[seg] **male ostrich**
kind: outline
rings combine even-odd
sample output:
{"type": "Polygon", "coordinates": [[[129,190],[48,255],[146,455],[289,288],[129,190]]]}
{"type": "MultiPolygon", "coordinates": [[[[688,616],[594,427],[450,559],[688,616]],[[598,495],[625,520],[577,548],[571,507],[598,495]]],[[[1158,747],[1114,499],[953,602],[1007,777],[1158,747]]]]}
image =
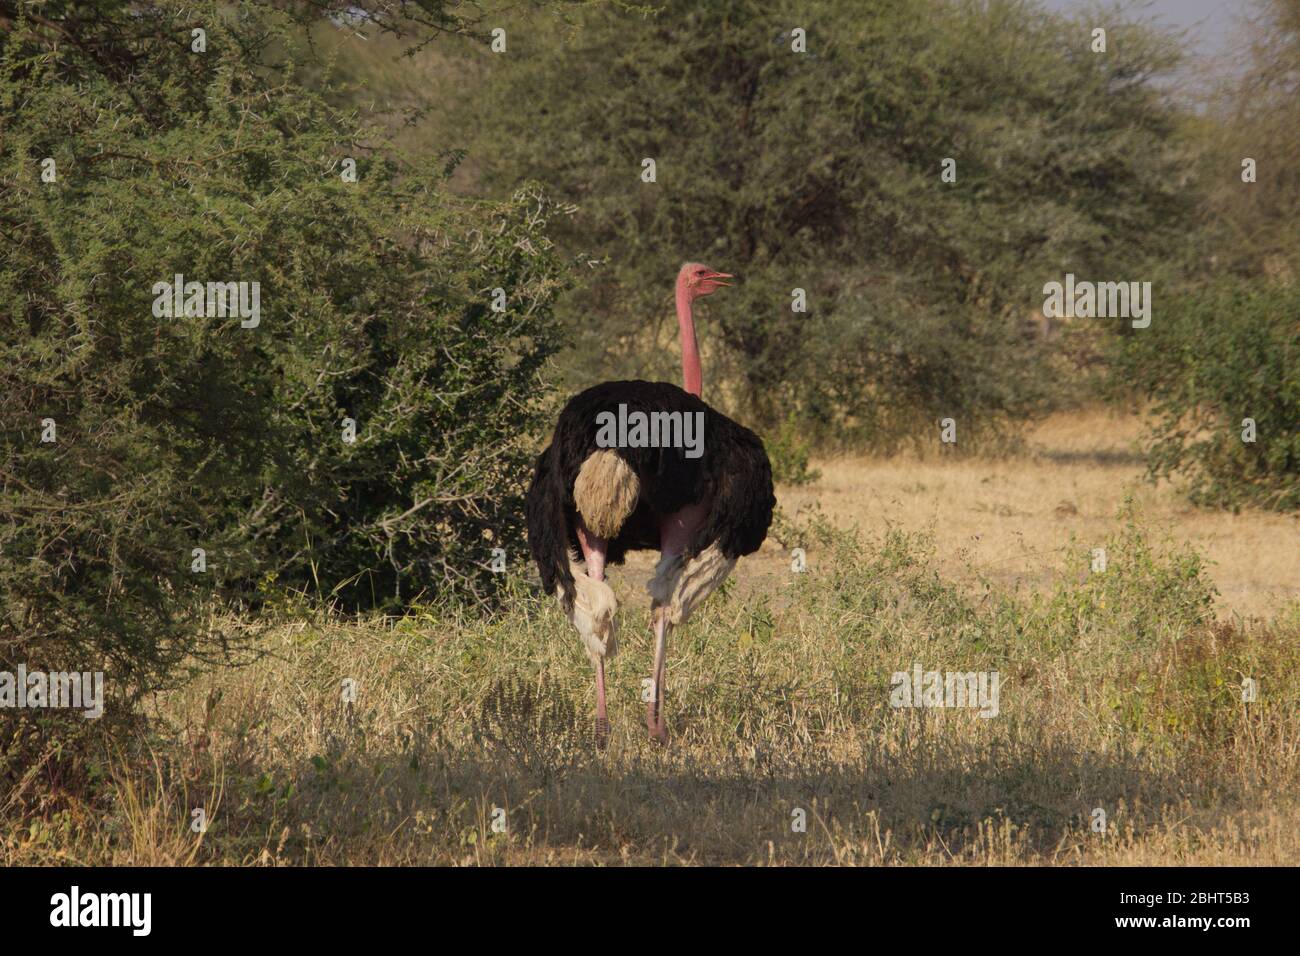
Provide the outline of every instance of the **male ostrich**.
{"type": "Polygon", "coordinates": [[[657,549],[662,553],[649,586],[655,649],[646,720],[651,739],[667,743],[662,707],[665,683],[665,656],[669,629],[684,622],[695,607],[727,577],[739,556],[755,553],[766,536],[775,502],[769,461],[759,437],[701,401],[701,369],[692,314],[693,301],[726,285],[730,276],[694,262],[683,265],[676,281],[676,306],[680,332],[684,389],[666,383],[635,380],[601,383],[573,397],[561,412],[551,444],[540,454],[526,500],[527,535],[545,590],[556,594],[596,668],[596,744],[603,749],[608,735],[604,674],[605,660],[616,653],[616,598],[603,576],[606,563],[621,563],[628,549],[657,549]],[[619,407],[648,416],[674,412],[703,422],[703,451],[692,458],[683,447],[602,447],[597,441],[601,413],[619,414],[619,407]],[[574,558],[579,550],[585,562],[585,572],[574,558]]]}

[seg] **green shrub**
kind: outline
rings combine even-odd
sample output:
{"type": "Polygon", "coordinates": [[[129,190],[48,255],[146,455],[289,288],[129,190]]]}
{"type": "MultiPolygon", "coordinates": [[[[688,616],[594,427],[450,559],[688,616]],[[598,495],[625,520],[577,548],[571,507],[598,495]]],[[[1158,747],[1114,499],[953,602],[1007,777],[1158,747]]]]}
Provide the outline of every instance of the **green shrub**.
{"type": "Polygon", "coordinates": [[[1103,656],[1122,656],[1153,647],[1163,640],[1177,639],[1206,626],[1213,620],[1213,604],[1217,593],[1206,572],[1205,560],[1191,546],[1179,546],[1167,541],[1153,541],[1151,531],[1139,519],[1132,501],[1127,499],[1116,516],[1124,524],[1097,546],[1070,550],[1065,577],[1052,598],[1046,616],[1046,637],[1054,644],[1086,654],[1103,656]]]}
{"type": "Polygon", "coordinates": [[[1152,400],[1153,421],[1148,448],[1150,476],[1156,478],[1178,475],[1187,480],[1191,499],[1198,504],[1238,508],[1247,504],[1282,510],[1300,509],[1300,328],[1300,287],[1223,276],[1200,288],[1181,293],[1162,306],[1149,328],[1128,336],[1121,366],[1125,378],[1152,400]],[[1248,418],[1254,421],[1254,441],[1244,441],[1248,418]]]}
{"type": "Polygon", "coordinates": [[[388,147],[385,136],[301,86],[276,61],[303,62],[302,32],[285,15],[258,4],[64,4],[70,14],[54,26],[20,15],[0,27],[0,217],[6,251],[0,273],[0,585],[0,662],[83,667],[103,660],[113,687],[138,689],[163,683],[190,653],[220,653],[229,638],[203,624],[212,601],[252,597],[265,579],[352,607],[400,604],[422,593],[491,593],[491,547],[520,548],[521,491],[546,398],[539,370],[558,344],[549,308],[563,276],[545,233],[552,208],[532,187],[499,202],[469,202],[448,195],[444,164],[409,162],[388,147]],[[155,283],[185,280],[260,283],[260,324],[245,328],[238,317],[155,317],[155,283]],[[207,53],[189,49],[195,24],[207,29],[207,53]],[[356,182],[341,178],[342,159],[356,158],[356,182]],[[489,307],[498,286],[507,294],[505,312],[489,307]],[[193,572],[196,547],[206,550],[206,572],[193,572]],[[343,419],[356,421],[356,442],[344,441],[343,419]],[[58,178],[41,180],[47,157],[58,178]]]}
{"type": "Polygon", "coordinates": [[[818,480],[820,472],[809,467],[811,452],[809,445],[794,417],[788,417],[774,434],[765,437],[765,445],[772,467],[773,477],[776,482],[791,485],[806,485],[818,480]]]}

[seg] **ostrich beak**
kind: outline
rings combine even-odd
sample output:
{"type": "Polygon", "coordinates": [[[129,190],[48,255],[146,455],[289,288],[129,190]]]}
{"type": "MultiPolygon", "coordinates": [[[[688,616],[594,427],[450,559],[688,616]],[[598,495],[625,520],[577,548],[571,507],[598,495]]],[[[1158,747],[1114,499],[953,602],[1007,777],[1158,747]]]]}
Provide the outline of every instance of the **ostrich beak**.
{"type": "Polygon", "coordinates": [[[729,287],[732,284],[723,280],[734,278],[732,274],[716,272],[708,272],[702,278],[706,280],[714,281],[719,286],[729,287]]]}

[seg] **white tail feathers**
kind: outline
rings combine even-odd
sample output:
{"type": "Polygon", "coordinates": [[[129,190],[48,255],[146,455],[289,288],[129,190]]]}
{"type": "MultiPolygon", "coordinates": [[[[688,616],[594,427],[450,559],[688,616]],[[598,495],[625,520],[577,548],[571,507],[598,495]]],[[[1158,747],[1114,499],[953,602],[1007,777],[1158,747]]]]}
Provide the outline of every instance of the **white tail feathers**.
{"type": "Polygon", "coordinates": [[[671,626],[678,626],[687,620],[692,612],[730,573],[736,562],[735,558],[726,558],[716,544],[712,544],[688,563],[681,555],[663,556],[658,563],[655,575],[646,587],[652,598],[652,613],[662,607],[666,609],[667,621],[671,626]]]}
{"type": "Polygon", "coordinates": [[[614,450],[602,449],[588,456],[581,466],[574,485],[574,498],[576,506],[588,530],[599,537],[610,538],[616,537],[627,519],[635,510],[640,494],[639,480],[629,465],[614,450]]]}
{"type": "MultiPolygon", "coordinates": [[[[607,583],[590,578],[581,567],[571,564],[576,593],[569,619],[581,636],[588,656],[595,663],[602,659],[611,658],[617,653],[617,599],[612,589],[607,583]]],[[[562,598],[562,587],[557,593],[562,598]]]]}

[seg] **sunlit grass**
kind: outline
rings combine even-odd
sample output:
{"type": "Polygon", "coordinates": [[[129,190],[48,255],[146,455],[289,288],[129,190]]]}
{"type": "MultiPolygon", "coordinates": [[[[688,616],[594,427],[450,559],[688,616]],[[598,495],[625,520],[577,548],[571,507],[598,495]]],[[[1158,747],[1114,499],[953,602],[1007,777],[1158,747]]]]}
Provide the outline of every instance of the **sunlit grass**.
{"type": "Polygon", "coordinates": [[[561,613],[519,581],[507,610],[494,618],[434,607],[402,619],[353,624],[322,617],[290,621],[272,630],[267,658],[241,669],[207,669],[194,684],[151,702],[152,737],[110,755],[107,790],[43,830],[14,822],[3,839],[0,861],[178,864],[838,864],[1293,863],[1300,833],[1300,693],[1291,677],[1300,665],[1300,606],[1267,621],[1230,622],[1214,613],[1213,593],[1195,553],[1154,536],[1136,514],[1111,519],[1106,572],[1091,573],[1088,548],[1076,548],[1041,591],[1014,593],[989,582],[982,592],[947,580],[924,533],[855,539],[820,521],[778,524],[777,537],[806,545],[810,571],[718,593],[671,642],[667,707],[673,739],[666,751],[646,740],[639,683],[651,666],[645,603],[625,594],[623,655],[610,666],[612,742],[603,756],[591,746],[591,669],[561,613]],[[999,716],[985,720],[969,710],[895,709],[889,705],[890,675],[917,662],[927,669],[1000,672],[999,716]],[[211,823],[203,835],[191,828],[193,808],[205,807],[211,823]],[[1257,681],[1258,699],[1242,702],[1244,677],[1257,681]],[[345,700],[343,679],[356,680],[356,701],[345,700]],[[1106,813],[1105,833],[1092,829],[1098,807],[1106,813]],[[801,809],[806,832],[791,827],[801,809]]]}

